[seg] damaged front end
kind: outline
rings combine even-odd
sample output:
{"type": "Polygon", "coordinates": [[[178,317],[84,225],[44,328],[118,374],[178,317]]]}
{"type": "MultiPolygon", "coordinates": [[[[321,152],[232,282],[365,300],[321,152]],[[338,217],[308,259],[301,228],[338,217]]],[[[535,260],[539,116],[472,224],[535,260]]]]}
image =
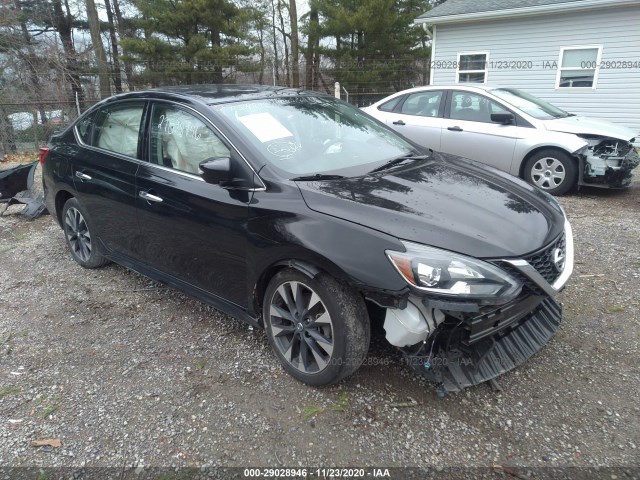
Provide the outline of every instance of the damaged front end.
{"type": "Polygon", "coordinates": [[[632,176],[632,170],[640,164],[639,147],[634,145],[635,138],[628,141],[614,138],[591,135],[579,135],[588,142],[588,146],[579,154],[581,164],[579,181],[579,185],[609,188],[625,188],[631,184],[632,176]]]}
{"type": "MultiPolygon", "coordinates": [[[[422,294],[413,288],[405,308],[387,308],[384,325],[387,340],[405,353],[405,359],[414,370],[439,386],[439,392],[455,392],[487,381],[496,386],[495,378],[521,364],[541,349],[557,331],[562,318],[562,307],[554,298],[570,278],[573,268],[573,241],[571,227],[566,220],[564,232],[544,248],[523,258],[495,259],[486,262],[502,271],[505,284],[517,284],[516,292],[503,288],[499,293],[508,293],[497,302],[478,299],[473,301],[462,297],[422,294]]],[[[470,266],[467,273],[467,287],[456,280],[454,289],[470,291],[469,286],[477,285],[476,292],[491,292],[490,282],[480,282],[480,277],[488,278],[491,271],[485,272],[470,266]]],[[[448,270],[455,272],[464,269],[458,260],[452,260],[448,270]]],[[[441,279],[448,274],[441,270],[435,274],[441,279]]],[[[433,271],[431,277],[426,277],[426,282],[434,278],[433,271]]]]}

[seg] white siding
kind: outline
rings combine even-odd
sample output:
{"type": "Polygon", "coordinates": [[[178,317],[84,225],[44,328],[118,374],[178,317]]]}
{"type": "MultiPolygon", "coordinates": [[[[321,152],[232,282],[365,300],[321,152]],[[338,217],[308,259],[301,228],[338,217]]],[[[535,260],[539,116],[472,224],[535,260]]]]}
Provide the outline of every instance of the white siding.
{"type": "MultiPolygon", "coordinates": [[[[602,118],[628,126],[640,133],[640,26],[640,5],[622,8],[618,7],[552,15],[546,15],[436,26],[436,40],[434,61],[457,61],[457,53],[471,51],[488,51],[490,62],[523,60],[533,62],[533,69],[497,69],[490,66],[486,83],[523,89],[572,113],[602,118]],[[555,89],[557,68],[543,68],[544,62],[559,63],[560,47],[601,44],[602,48],[602,62],[613,61],[631,61],[636,63],[636,68],[612,69],[600,68],[596,89],[555,89]]],[[[438,68],[433,71],[433,84],[450,84],[456,82],[456,70],[438,68]]]]}

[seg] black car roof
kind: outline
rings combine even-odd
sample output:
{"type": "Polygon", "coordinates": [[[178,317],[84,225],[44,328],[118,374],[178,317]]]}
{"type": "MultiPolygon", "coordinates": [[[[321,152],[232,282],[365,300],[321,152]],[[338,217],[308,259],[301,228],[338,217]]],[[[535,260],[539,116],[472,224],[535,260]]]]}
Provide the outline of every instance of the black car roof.
{"type": "Polygon", "coordinates": [[[301,89],[285,87],[261,85],[233,84],[201,84],[199,85],[188,85],[157,88],[138,92],[127,95],[128,97],[135,96],[148,97],[154,94],[177,95],[193,99],[209,105],[234,101],[268,98],[287,96],[308,96],[327,95],[320,92],[314,92],[301,89]]]}

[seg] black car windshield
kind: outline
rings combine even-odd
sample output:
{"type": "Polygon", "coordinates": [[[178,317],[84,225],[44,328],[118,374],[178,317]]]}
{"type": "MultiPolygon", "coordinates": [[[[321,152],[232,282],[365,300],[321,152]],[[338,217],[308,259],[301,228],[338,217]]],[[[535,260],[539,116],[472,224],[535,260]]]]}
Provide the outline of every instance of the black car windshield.
{"type": "Polygon", "coordinates": [[[532,95],[517,89],[506,88],[490,90],[492,94],[519,109],[529,115],[540,120],[548,120],[558,118],[563,118],[571,115],[567,112],[547,102],[532,95]]]}
{"type": "Polygon", "coordinates": [[[379,125],[358,109],[330,97],[299,96],[235,102],[219,105],[214,107],[254,149],[269,164],[277,168],[287,178],[329,174],[351,176],[363,174],[390,160],[415,153],[415,148],[395,133],[379,125]]]}

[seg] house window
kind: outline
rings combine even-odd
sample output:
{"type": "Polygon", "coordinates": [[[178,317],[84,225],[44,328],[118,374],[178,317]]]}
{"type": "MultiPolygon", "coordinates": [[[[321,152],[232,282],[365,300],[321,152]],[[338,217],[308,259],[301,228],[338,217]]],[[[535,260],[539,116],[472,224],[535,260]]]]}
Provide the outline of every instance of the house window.
{"type": "Polygon", "coordinates": [[[457,83],[486,83],[487,78],[488,52],[467,52],[467,53],[458,53],[457,72],[457,83]]]}
{"type": "Polygon", "coordinates": [[[556,84],[556,88],[590,88],[595,89],[598,75],[602,49],[602,46],[583,46],[579,47],[567,47],[561,48],[556,84]]]}

